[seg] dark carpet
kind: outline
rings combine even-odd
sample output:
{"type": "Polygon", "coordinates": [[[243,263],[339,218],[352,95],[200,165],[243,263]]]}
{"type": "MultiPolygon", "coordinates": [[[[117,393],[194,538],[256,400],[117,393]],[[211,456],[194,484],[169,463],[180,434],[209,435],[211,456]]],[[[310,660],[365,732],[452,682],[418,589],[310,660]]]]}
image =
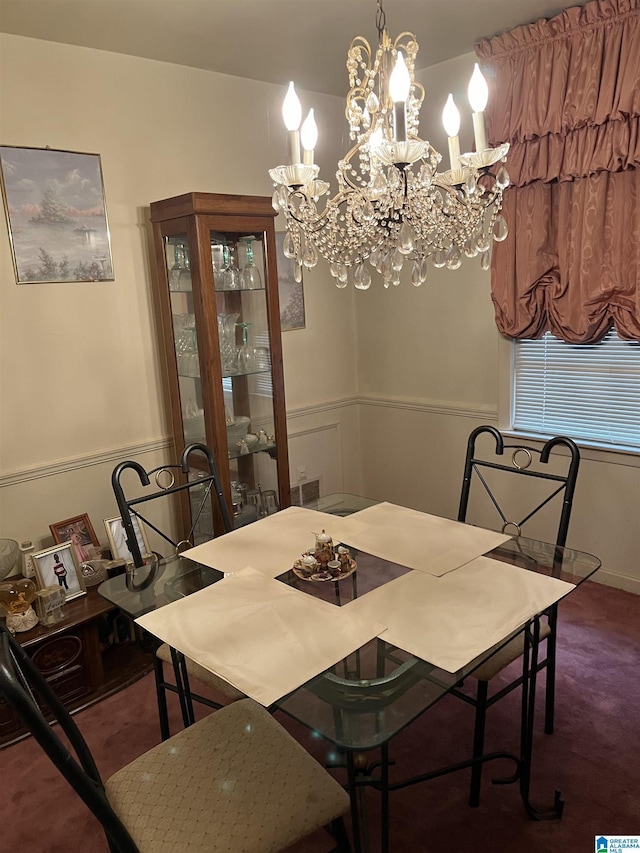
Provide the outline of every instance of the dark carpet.
{"type": "MultiPolygon", "coordinates": [[[[469,771],[464,771],[391,794],[391,850],[396,853],[407,851],[454,851],[540,853],[591,853],[596,835],[640,834],[640,597],[594,583],[586,583],[561,605],[560,614],[555,735],[542,734],[542,688],[539,693],[540,704],[536,727],[532,800],[536,806],[551,805],[555,787],[561,790],[566,806],[560,821],[536,822],[529,819],[520,801],[517,785],[493,786],[490,778],[511,773],[511,764],[488,766],[484,773],[481,806],[476,810],[467,808],[469,771]]],[[[4,853],[103,853],[109,850],[99,825],[30,738],[0,751],[2,790],[0,798],[0,850],[4,853]]],[[[152,674],[130,687],[75,716],[105,778],[160,740],[152,674]]],[[[392,778],[424,771],[469,757],[474,709],[449,696],[391,742],[392,778]]],[[[519,710],[517,691],[489,710],[486,750],[517,750],[519,710]]],[[[315,741],[303,727],[279,713],[278,720],[320,760],[331,751],[330,745],[315,741]]],[[[367,792],[367,811],[372,850],[378,849],[378,804],[375,792],[367,792]]],[[[327,849],[324,835],[300,848],[309,852],[327,849]]],[[[177,709],[172,707],[173,732],[179,728],[177,709]]]]}

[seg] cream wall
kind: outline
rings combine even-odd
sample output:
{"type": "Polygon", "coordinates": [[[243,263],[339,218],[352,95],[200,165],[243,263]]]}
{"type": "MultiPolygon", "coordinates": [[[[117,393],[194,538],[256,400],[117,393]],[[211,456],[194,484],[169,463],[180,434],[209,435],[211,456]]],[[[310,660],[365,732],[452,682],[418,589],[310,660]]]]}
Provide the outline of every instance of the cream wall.
{"type": "MultiPolygon", "coordinates": [[[[508,421],[508,394],[503,394],[509,363],[509,344],[502,340],[495,327],[489,274],[481,272],[478,259],[465,260],[457,272],[431,269],[426,283],[416,290],[407,279],[398,287],[384,290],[377,277],[369,292],[355,294],[361,409],[361,431],[365,494],[456,518],[467,438],[471,430],[482,423],[505,426],[508,421]]],[[[595,579],[640,593],[640,456],[611,453],[584,449],[567,544],[600,556],[604,568],[595,579]]],[[[419,77],[427,92],[421,114],[423,135],[448,159],[447,141],[441,123],[441,112],[450,90],[462,115],[461,148],[468,151],[473,137],[466,90],[476,57],[470,53],[422,71],[419,77]]],[[[555,529],[548,521],[530,529],[542,539],[553,538],[555,529]]]]}
{"type": "MultiPolygon", "coordinates": [[[[163,411],[151,293],[147,213],[150,201],[193,190],[265,195],[272,192],[266,169],[285,158],[279,87],[168,64],[0,34],[0,143],[10,145],[47,146],[101,154],[116,276],[111,284],[15,285],[5,224],[0,225],[0,535],[48,545],[48,523],[88,511],[103,542],[102,519],[116,513],[108,478],[113,465],[122,458],[138,458],[149,467],[167,457],[169,445],[163,411]]],[[[322,263],[305,275],[306,329],[283,333],[292,482],[321,475],[325,491],[346,490],[394,501],[452,517],[456,515],[466,437],[478,423],[499,423],[500,369],[509,360],[494,324],[488,277],[473,259],[455,273],[431,269],[427,283],[417,290],[407,281],[386,291],[376,275],[370,291],[337,290],[322,263]]],[[[640,592],[640,464],[637,456],[585,450],[568,543],[601,556],[605,567],[600,580],[640,592]]],[[[426,90],[422,132],[446,155],[446,142],[439,115],[450,89],[463,113],[462,149],[470,147],[471,131],[465,93],[475,56],[467,54],[421,73],[426,90]]],[[[336,161],[347,148],[342,99],[303,94],[304,106],[314,106],[321,131],[318,154],[324,177],[333,177],[336,161]]]]}
{"type": "MultiPolygon", "coordinates": [[[[101,157],[116,279],[112,282],[16,286],[5,222],[0,223],[0,536],[34,540],[37,546],[50,544],[49,524],[87,511],[101,540],[105,541],[102,519],[116,513],[108,477],[115,463],[133,456],[149,467],[166,459],[170,452],[163,406],[151,286],[148,216],[149,202],[190,191],[271,195],[268,167],[284,160],[286,140],[280,117],[281,87],[143,59],[2,34],[0,38],[0,143],[100,153],[101,157]]],[[[352,295],[337,291],[324,267],[305,275],[307,328],[283,333],[287,397],[292,432],[305,434],[301,449],[291,448],[299,466],[307,466],[308,435],[329,430],[343,458],[353,460],[357,423],[352,295]]],[[[335,97],[302,95],[314,105],[319,124],[339,123],[343,105],[335,97]]],[[[358,464],[351,462],[332,479],[336,487],[360,488],[358,464]]],[[[338,155],[327,133],[318,145],[318,158],[329,172],[338,155]]]]}

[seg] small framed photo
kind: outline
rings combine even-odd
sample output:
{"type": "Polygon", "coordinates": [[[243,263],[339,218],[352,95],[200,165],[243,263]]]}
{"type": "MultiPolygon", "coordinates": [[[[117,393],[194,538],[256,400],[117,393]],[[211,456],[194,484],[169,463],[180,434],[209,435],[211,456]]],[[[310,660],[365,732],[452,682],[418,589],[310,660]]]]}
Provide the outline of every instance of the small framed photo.
{"type": "Polygon", "coordinates": [[[82,595],[86,594],[85,584],[71,542],[65,542],[54,546],[32,555],[37,579],[41,589],[53,586],[59,586],[64,590],[67,601],[82,595]]]}
{"type": "Polygon", "coordinates": [[[96,557],[99,543],[87,513],[49,525],[55,543],[72,542],[78,565],[96,557]]]}
{"type": "Polygon", "coordinates": [[[303,283],[295,281],[295,259],[285,257],[283,248],[285,233],[277,232],[276,237],[276,253],[278,273],[278,287],[280,310],[281,330],[284,331],[305,328],[305,311],[303,283]]]}
{"type": "MultiPolygon", "coordinates": [[[[128,547],[126,539],[124,527],[120,516],[115,517],[104,520],[105,528],[110,549],[114,560],[121,559],[128,561],[132,561],[133,557],[128,547]]],[[[138,518],[132,515],[132,521],[134,530],[140,551],[142,555],[151,553],[150,545],[143,525],[138,518]]]]}

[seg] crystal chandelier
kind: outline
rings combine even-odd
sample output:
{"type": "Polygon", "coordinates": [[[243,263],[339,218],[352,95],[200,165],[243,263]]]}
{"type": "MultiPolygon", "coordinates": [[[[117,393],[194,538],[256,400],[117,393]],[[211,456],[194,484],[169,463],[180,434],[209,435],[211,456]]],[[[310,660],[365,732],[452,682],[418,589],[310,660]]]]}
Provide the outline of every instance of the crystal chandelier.
{"type": "Polygon", "coordinates": [[[357,289],[369,289],[371,282],[370,266],[382,275],[384,286],[399,285],[401,269],[410,264],[412,283],[417,287],[426,280],[429,257],[436,268],[459,269],[463,257],[480,256],[481,268],[489,269],[491,242],[505,240],[508,227],[500,214],[503,191],[510,181],[504,165],[509,144],[487,149],[483,116],[489,92],[477,64],[469,86],[476,152],[460,154],[458,135],[460,116],[450,94],[442,116],[449,141],[450,170],[437,171],[443,156],[418,136],[419,114],[425,89],[413,79],[418,45],[414,35],[405,31],[392,42],[388,34],[381,0],[377,0],[378,47],[375,55],[366,39],[358,35],[351,43],[347,57],[350,90],[347,96],[345,111],[354,145],[337,165],[338,193],[328,198],[329,184],[318,178],[319,168],[313,161],[317,132],[312,109],[301,128],[302,107],[291,82],[283,107],[283,117],[289,133],[289,163],[269,170],[275,186],[272,206],[285,217],[287,231],[284,243],[284,255],[295,259],[295,279],[301,280],[302,268],[314,268],[320,254],[327,262],[338,287],[345,288],[351,279],[357,289]]]}

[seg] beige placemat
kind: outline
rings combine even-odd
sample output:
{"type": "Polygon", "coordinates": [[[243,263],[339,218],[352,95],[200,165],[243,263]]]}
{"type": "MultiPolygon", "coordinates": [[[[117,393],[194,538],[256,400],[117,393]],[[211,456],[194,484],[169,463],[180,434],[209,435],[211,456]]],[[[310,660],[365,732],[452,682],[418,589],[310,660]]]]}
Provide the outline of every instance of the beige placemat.
{"type": "Polygon", "coordinates": [[[290,569],[303,550],[314,547],[315,543],[314,533],[324,530],[331,535],[335,543],[348,540],[364,527],[363,523],[346,518],[299,507],[291,507],[185,551],[183,556],[227,573],[236,572],[249,565],[271,579],[290,569]]]}
{"type": "Polygon", "coordinates": [[[439,577],[490,551],[510,538],[509,536],[385,502],[367,508],[348,517],[352,524],[358,522],[366,524],[361,528],[348,531],[352,536],[346,540],[350,545],[384,559],[439,577]]]}
{"type": "Polygon", "coordinates": [[[322,672],[384,631],[384,625],[303,593],[248,567],[187,597],[144,615],[136,620],[141,627],[221,677],[266,707],[322,672]]]}
{"type": "Polygon", "coordinates": [[[423,572],[413,571],[343,606],[365,619],[383,621],[388,627],[382,639],[453,674],[572,590],[575,585],[481,556],[457,570],[437,578],[423,572]]]}

